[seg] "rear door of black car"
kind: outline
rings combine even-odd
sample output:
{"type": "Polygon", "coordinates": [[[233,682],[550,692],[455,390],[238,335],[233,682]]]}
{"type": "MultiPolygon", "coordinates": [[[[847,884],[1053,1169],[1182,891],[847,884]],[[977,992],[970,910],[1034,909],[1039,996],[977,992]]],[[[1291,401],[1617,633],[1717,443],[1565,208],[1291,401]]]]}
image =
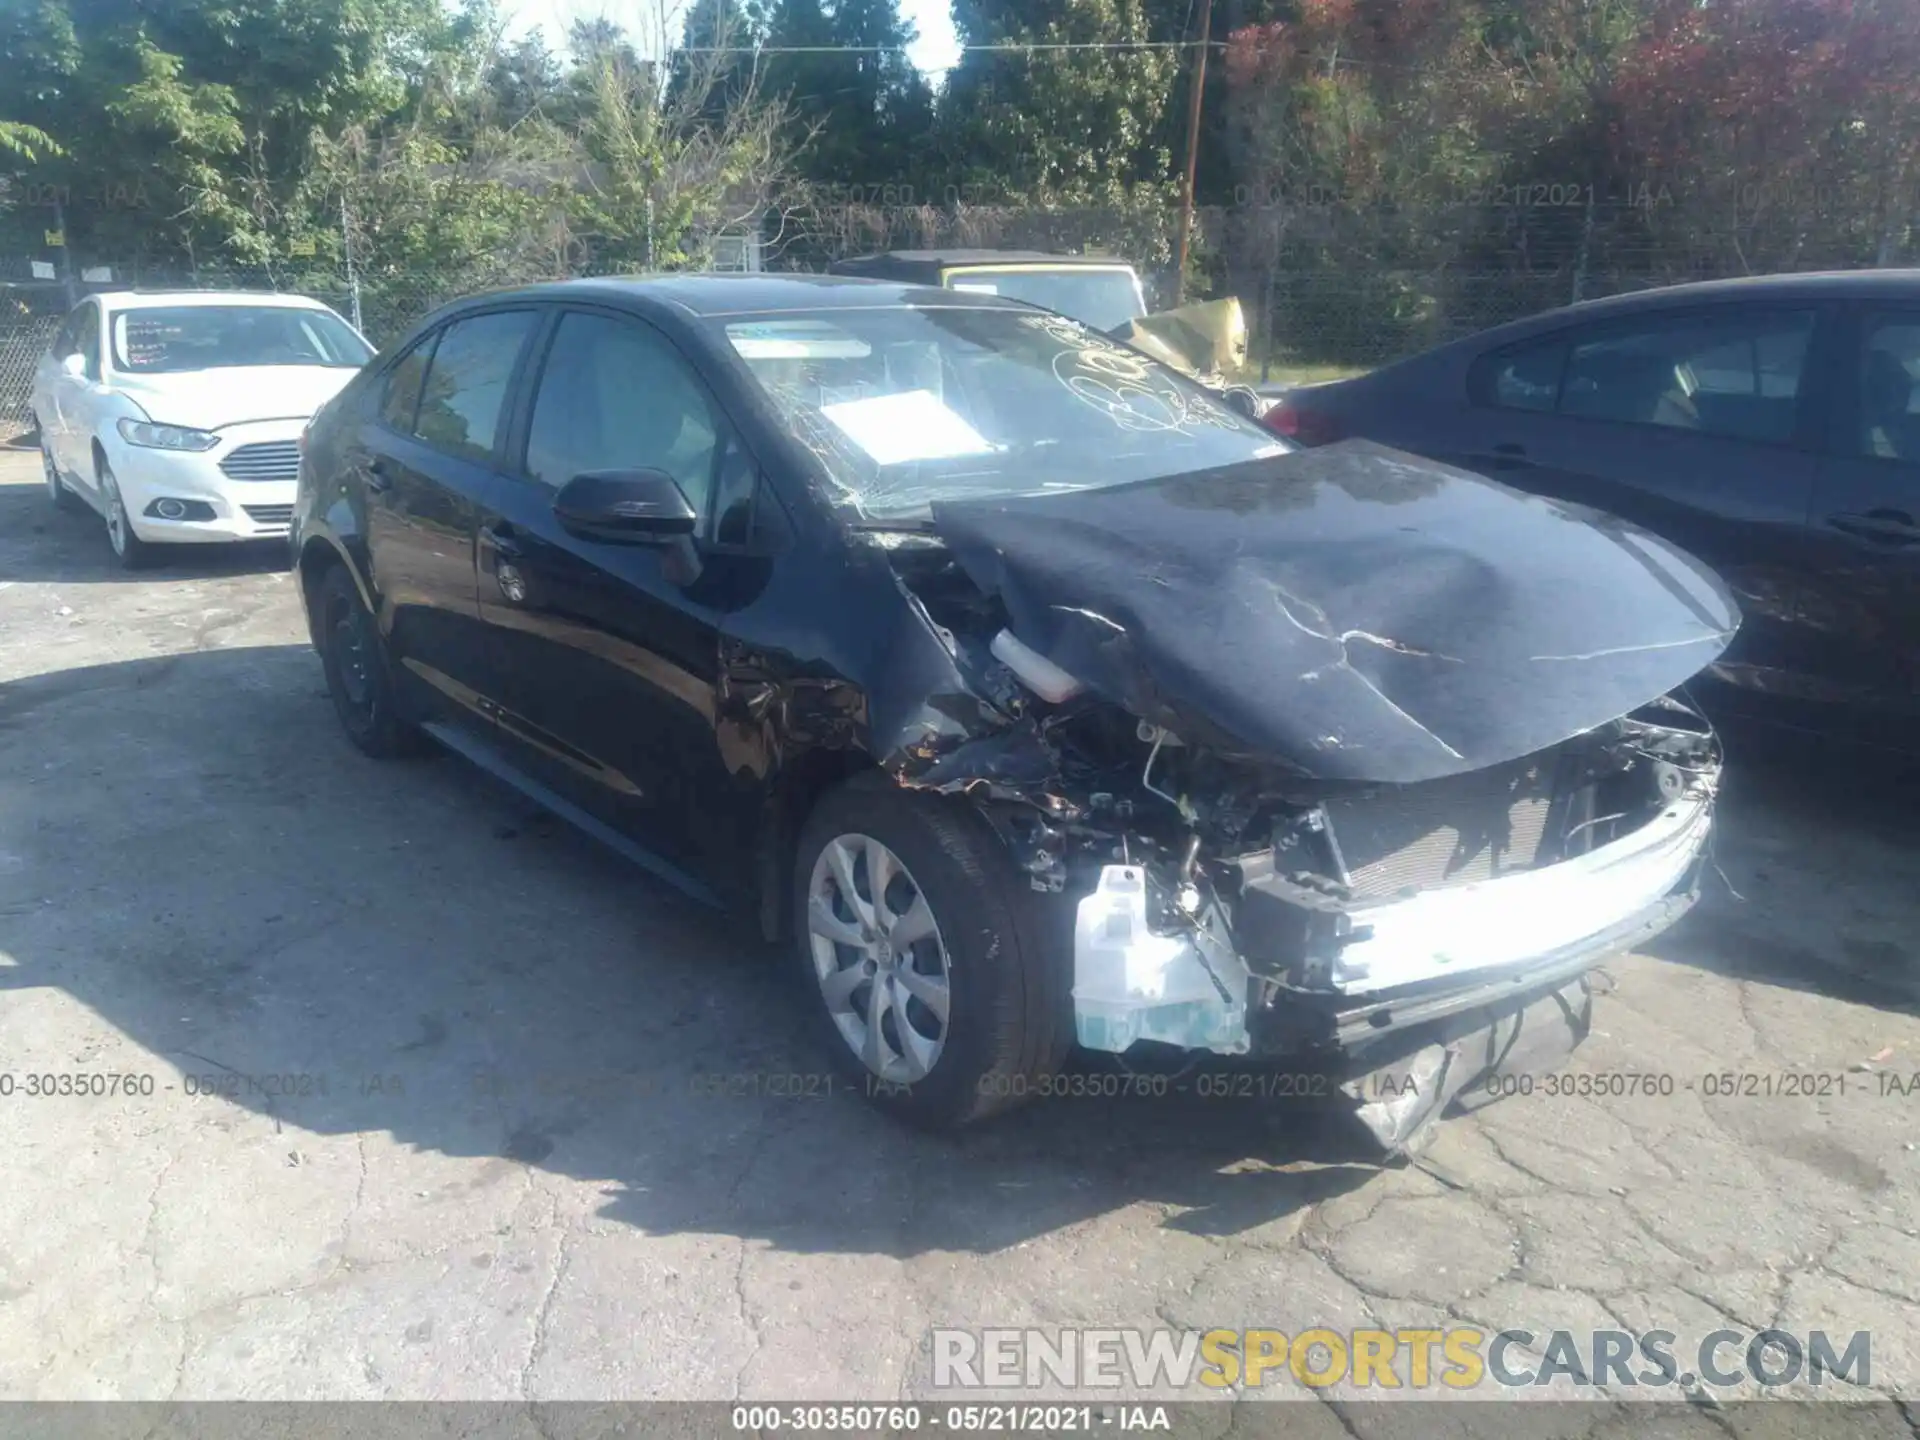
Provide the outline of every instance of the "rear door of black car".
{"type": "Polygon", "coordinates": [[[462,316],[424,337],[382,376],[357,435],[343,455],[367,499],[364,533],[396,676],[414,710],[487,729],[486,654],[475,596],[474,542],[478,499],[499,466],[499,445],[516,372],[540,316],[538,309],[518,308],[462,316]]]}
{"type": "Polygon", "coordinates": [[[1859,717],[1863,737],[1912,746],[1914,718],[1920,714],[1920,305],[1862,305],[1849,310],[1834,371],[1841,381],[1813,497],[1812,562],[1806,602],[1808,625],[1821,638],[1829,698],[1879,713],[1859,717]]]}
{"type": "Polygon", "coordinates": [[[1696,311],[1659,311],[1562,330],[1481,357],[1467,379],[1471,404],[1449,459],[1532,493],[1573,500],[1630,519],[1684,547],[1718,571],[1736,594],[1744,616],[1741,632],[1722,663],[1728,677],[1772,693],[1804,687],[1823,664],[1819,638],[1807,629],[1801,607],[1810,555],[1806,532],[1824,403],[1823,347],[1831,343],[1830,310],[1819,306],[1722,306],[1696,311]]]}
{"type": "Polygon", "coordinates": [[[479,520],[479,600],[506,733],[517,763],[559,795],[688,872],[708,872],[714,856],[734,850],[740,827],[729,803],[739,793],[717,744],[722,620],[764,586],[768,561],[728,531],[752,500],[758,475],[734,427],[682,353],[662,333],[632,314],[571,307],[558,311],[547,329],[516,421],[511,471],[492,486],[479,520]],[[701,518],[693,545],[624,543],[572,534],[552,509],[560,487],[584,471],[662,469],[674,477],[701,518]]]}

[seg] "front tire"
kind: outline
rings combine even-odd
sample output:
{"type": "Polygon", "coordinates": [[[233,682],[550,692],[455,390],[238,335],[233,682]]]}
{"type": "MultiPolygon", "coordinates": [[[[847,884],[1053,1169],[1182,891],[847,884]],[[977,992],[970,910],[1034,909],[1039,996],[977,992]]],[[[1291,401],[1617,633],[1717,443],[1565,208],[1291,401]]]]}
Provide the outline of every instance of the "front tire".
{"type": "Polygon", "coordinates": [[[99,466],[99,479],[105,505],[108,539],[116,561],[122,569],[131,571],[146,568],[154,558],[154,549],[138,537],[111,468],[102,460],[99,466]]]}
{"type": "Polygon", "coordinates": [[[386,650],[373,617],[345,567],[336,563],[328,568],[314,592],[315,638],[322,660],[330,697],[349,740],[364,753],[376,759],[395,759],[419,754],[427,747],[422,732],[399,717],[395,706],[386,650]]]}
{"type": "Polygon", "coordinates": [[[1039,1092],[1038,1078],[1057,1070],[1071,1045],[1070,932],[1021,879],[992,830],[964,802],[903,791],[878,774],[859,778],[825,795],[803,827],[796,855],[792,894],[795,960],[835,1067],[878,1106],[914,1124],[936,1129],[960,1127],[1016,1106],[1039,1092]]]}

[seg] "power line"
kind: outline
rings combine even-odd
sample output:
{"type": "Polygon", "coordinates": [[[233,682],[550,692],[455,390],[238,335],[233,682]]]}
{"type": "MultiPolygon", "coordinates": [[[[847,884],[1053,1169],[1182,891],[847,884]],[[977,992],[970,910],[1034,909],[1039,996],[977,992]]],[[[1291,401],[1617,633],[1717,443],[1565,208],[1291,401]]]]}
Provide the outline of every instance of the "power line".
{"type": "MultiPolygon", "coordinates": [[[[1212,48],[1226,48],[1226,41],[1181,41],[1064,42],[1021,42],[951,47],[959,53],[1022,53],[1036,51],[1101,51],[1212,48]]],[[[734,55],[812,54],[907,54],[910,47],[902,46],[686,46],[676,47],[678,53],[734,55]]]]}

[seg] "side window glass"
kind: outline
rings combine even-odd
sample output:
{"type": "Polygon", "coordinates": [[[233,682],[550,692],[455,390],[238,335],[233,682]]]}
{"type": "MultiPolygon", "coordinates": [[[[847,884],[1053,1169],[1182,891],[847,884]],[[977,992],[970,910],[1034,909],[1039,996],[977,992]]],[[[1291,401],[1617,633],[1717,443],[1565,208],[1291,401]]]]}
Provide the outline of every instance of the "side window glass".
{"type": "Polygon", "coordinates": [[[791,518],[765,478],[760,478],[753,507],[751,541],[758,548],[771,551],[781,550],[792,544],[795,538],[791,518]]]}
{"type": "Polygon", "coordinates": [[[1596,333],[1572,344],[1558,405],[1562,414],[1693,431],[1708,435],[1776,443],[1792,439],[1806,352],[1814,326],[1814,312],[1771,313],[1744,311],[1723,315],[1662,318],[1596,333]]]}
{"type": "Polygon", "coordinates": [[[79,351],[85,359],[87,377],[98,380],[101,374],[100,328],[97,308],[92,304],[82,306],[80,312],[78,342],[79,351]]]}
{"type": "Polygon", "coordinates": [[[1567,354],[1565,341],[1555,340],[1498,353],[1488,359],[1478,379],[1476,401],[1501,408],[1550,413],[1555,407],[1567,354]]]}
{"type": "Polygon", "coordinates": [[[79,314],[77,310],[70,313],[57,332],[51,346],[51,354],[56,362],[77,351],[78,346],[79,314]]]}
{"type": "Polygon", "coordinates": [[[437,332],[424,338],[413,347],[386,373],[379,410],[382,421],[403,434],[412,433],[424,378],[438,336],[437,332]]]}
{"type": "Polygon", "coordinates": [[[662,338],[641,324],[593,314],[568,313],[557,326],[543,371],[529,429],[526,466],[531,476],[556,489],[584,471],[656,468],[674,477],[703,523],[713,511],[714,483],[722,426],[704,390],[684,359],[662,338]]]}
{"type": "Polygon", "coordinates": [[[716,477],[715,488],[713,537],[721,545],[748,545],[752,539],[759,476],[751,458],[737,439],[730,436],[723,445],[716,477]]]}
{"type": "Polygon", "coordinates": [[[1857,378],[1859,401],[1856,454],[1920,464],[1920,314],[1898,316],[1875,317],[1868,322],[1857,378]]]}
{"type": "Polygon", "coordinates": [[[521,347],[537,322],[535,311],[516,311],[482,315],[452,323],[442,333],[426,372],[412,433],[443,452],[482,461],[492,454],[507,392],[521,347]]]}

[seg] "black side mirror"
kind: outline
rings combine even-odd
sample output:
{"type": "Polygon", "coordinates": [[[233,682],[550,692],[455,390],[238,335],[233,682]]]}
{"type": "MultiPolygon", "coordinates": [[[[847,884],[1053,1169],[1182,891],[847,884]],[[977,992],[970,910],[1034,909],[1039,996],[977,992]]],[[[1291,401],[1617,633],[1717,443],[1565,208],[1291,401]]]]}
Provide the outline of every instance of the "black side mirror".
{"type": "Polygon", "coordinates": [[[553,508],[558,519],[567,529],[594,539],[640,543],[664,543],[693,534],[697,524],[697,514],[672,476],[658,469],[592,471],[577,475],[557,493],[553,508]]]}

